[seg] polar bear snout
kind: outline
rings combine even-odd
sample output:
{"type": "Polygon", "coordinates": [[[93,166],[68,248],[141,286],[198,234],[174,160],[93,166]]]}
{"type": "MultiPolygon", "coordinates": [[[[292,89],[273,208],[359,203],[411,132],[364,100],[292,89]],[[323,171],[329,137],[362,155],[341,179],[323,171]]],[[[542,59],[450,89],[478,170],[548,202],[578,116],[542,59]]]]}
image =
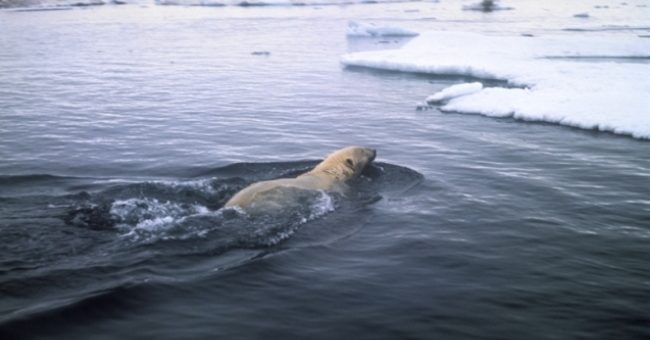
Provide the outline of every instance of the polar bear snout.
{"type": "Polygon", "coordinates": [[[369,158],[369,162],[371,162],[375,160],[376,156],[376,150],[374,149],[369,149],[369,150],[371,153],[371,157],[369,158]]]}
{"type": "Polygon", "coordinates": [[[354,164],[356,164],[356,172],[362,171],[365,167],[375,160],[377,153],[375,149],[363,147],[352,147],[352,151],[350,157],[354,159],[354,164]]]}

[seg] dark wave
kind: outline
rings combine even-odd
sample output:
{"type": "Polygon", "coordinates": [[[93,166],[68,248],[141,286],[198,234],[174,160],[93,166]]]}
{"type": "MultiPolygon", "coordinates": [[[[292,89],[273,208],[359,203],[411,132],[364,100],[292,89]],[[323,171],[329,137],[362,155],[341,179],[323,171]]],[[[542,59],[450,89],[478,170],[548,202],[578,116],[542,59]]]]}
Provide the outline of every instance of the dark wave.
{"type": "Polygon", "coordinates": [[[32,310],[26,309],[4,317],[0,323],[0,339],[21,339],[39,336],[54,336],[62,324],[71,325],[83,325],[87,323],[118,315],[124,315],[125,311],[132,313],[136,312],[140,304],[144,302],[150,285],[142,284],[131,284],[127,283],[116,287],[53,301],[46,302],[32,310]]]}
{"type": "Polygon", "coordinates": [[[11,185],[15,185],[27,183],[39,182],[56,181],[60,181],[72,179],[78,179],[78,177],[65,176],[61,176],[46,174],[28,174],[26,175],[0,175],[0,186],[11,185]]]}
{"type": "Polygon", "coordinates": [[[98,179],[70,176],[65,176],[49,174],[27,174],[23,175],[0,175],[0,197],[5,198],[25,196],[57,196],[79,192],[79,188],[84,187],[88,190],[96,187],[95,183],[98,179]]]}

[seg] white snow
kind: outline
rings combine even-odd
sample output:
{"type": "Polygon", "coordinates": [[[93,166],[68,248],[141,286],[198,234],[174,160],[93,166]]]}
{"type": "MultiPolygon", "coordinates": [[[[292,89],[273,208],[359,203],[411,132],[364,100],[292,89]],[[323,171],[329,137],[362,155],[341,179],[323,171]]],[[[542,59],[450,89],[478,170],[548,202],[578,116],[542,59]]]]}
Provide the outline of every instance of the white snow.
{"type": "Polygon", "coordinates": [[[482,83],[478,82],[474,82],[472,83],[467,83],[455,85],[446,88],[426,98],[426,102],[430,104],[438,103],[462,96],[475,93],[483,89],[482,83]]]}
{"type": "Polygon", "coordinates": [[[419,33],[398,27],[394,26],[384,25],[378,25],[374,23],[364,23],[353,21],[349,21],[347,29],[347,36],[352,37],[371,37],[394,36],[417,36],[419,33]]]}
{"type": "MultiPolygon", "coordinates": [[[[342,56],[342,64],[398,71],[465,76],[508,81],[509,87],[491,87],[451,98],[440,109],[447,111],[480,114],[497,117],[511,117],[524,120],[552,122],[577,127],[631,135],[638,138],[650,138],[650,41],[636,36],[585,36],[561,35],[542,37],[500,36],[476,33],[448,32],[427,32],[414,39],[398,50],[372,51],[352,53],[342,56]]],[[[476,85],[467,85],[446,89],[438,96],[445,97],[445,93],[453,93],[476,85]]]]}

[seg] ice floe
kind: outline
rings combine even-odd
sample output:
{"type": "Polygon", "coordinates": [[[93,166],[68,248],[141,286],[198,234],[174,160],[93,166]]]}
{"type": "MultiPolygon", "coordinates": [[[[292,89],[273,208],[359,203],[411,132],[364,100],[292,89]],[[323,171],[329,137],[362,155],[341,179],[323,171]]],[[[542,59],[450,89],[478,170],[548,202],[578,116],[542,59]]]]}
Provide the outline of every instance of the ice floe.
{"type": "Polygon", "coordinates": [[[444,98],[442,110],[467,113],[474,113],[497,117],[511,117],[522,120],[551,122],[571,126],[630,135],[650,140],[650,61],[650,41],[634,36],[582,36],[560,35],[544,37],[500,36],[475,33],[451,32],[425,32],[398,50],[358,52],[344,55],[341,60],[344,65],[408,72],[465,76],[486,79],[502,80],[508,83],[508,87],[488,87],[465,93],[469,89],[476,90],[478,86],[466,84],[459,87],[449,88],[429,98],[444,98]],[[447,96],[463,92],[462,96],[447,96]]]}
{"type": "Polygon", "coordinates": [[[365,23],[353,21],[349,21],[347,29],[347,36],[352,37],[372,37],[395,36],[417,36],[419,33],[398,27],[394,26],[386,25],[378,25],[374,23],[365,23]]]}

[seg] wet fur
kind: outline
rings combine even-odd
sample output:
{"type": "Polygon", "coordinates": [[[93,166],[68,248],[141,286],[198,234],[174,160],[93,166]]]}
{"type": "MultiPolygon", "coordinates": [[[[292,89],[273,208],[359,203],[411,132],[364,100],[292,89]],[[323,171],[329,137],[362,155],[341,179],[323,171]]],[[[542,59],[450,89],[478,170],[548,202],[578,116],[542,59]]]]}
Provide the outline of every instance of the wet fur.
{"type": "Polygon", "coordinates": [[[247,187],[236,194],[225,204],[225,208],[238,207],[244,209],[260,207],[281,207],[286,204],[290,204],[297,190],[317,190],[344,194],[347,190],[347,182],[359,176],[365,167],[374,160],[376,154],[375,150],[356,146],[351,146],[336,151],[330,154],[312,170],[295,178],[281,179],[258,182],[247,187]]]}

